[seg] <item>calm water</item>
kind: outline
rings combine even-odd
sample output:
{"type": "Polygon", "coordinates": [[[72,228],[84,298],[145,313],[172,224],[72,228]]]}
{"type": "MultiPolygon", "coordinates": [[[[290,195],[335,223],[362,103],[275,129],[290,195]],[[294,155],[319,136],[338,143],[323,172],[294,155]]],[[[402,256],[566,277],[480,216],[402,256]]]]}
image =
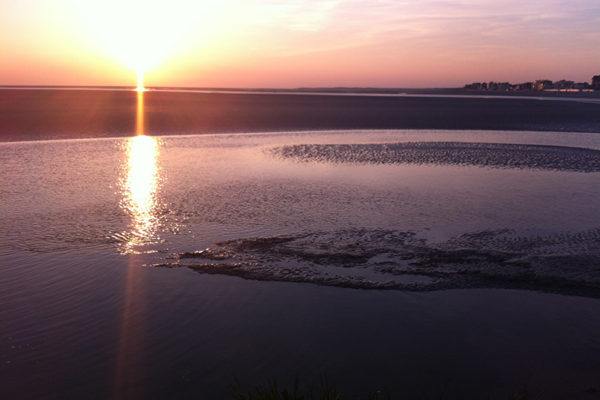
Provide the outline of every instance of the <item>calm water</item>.
{"type": "Polygon", "coordinates": [[[248,385],[276,378],[285,384],[297,376],[309,383],[325,373],[340,390],[361,395],[383,388],[398,397],[503,398],[522,387],[545,398],[595,398],[600,385],[600,210],[600,135],[583,133],[459,131],[350,131],[161,137],[0,143],[0,375],[3,398],[82,397],[103,398],[109,396],[222,398],[235,378],[248,385]]]}

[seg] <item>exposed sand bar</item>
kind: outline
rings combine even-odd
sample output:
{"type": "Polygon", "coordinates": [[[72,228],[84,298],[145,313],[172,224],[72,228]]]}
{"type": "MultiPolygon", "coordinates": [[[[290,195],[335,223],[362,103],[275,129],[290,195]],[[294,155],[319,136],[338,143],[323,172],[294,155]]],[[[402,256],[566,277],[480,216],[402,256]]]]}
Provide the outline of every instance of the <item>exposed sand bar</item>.
{"type": "MultiPolygon", "coordinates": [[[[600,117],[599,104],[579,101],[551,101],[535,98],[512,98],[476,96],[450,96],[406,95],[394,96],[306,94],[242,93],[175,91],[150,91],[145,93],[146,133],[155,135],[236,132],[351,129],[459,129],[600,132],[600,117]]],[[[0,140],[5,141],[65,138],[131,136],[135,131],[137,92],[126,90],[66,90],[46,89],[0,89],[0,140]]]]}

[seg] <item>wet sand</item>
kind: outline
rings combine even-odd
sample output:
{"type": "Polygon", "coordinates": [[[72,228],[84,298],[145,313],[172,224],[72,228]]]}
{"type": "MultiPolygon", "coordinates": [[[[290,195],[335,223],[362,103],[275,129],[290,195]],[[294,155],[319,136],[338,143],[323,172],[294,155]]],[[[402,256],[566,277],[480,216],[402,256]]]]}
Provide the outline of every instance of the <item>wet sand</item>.
{"type": "MultiPolygon", "coordinates": [[[[461,129],[600,132],[600,104],[571,101],[551,101],[542,99],[454,97],[397,97],[346,95],[242,94],[171,92],[144,92],[146,134],[156,135],[237,132],[359,129],[461,129]]],[[[4,89],[0,92],[0,141],[39,140],[43,139],[128,136],[135,132],[137,95],[134,91],[113,90],[32,90],[4,89]]]]}

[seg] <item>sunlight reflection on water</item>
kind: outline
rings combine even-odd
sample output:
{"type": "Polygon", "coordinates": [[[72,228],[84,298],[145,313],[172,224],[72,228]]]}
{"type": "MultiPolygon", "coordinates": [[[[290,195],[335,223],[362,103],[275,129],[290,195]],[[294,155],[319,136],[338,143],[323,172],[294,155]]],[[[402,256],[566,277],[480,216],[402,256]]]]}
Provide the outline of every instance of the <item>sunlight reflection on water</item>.
{"type": "Polygon", "coordinates": [[[135,247],[154,240],[159,223],[157,193],[159,187],[158,166],[159,144],[156,138],[145,136],[136,136],[126,142],[127,161],[126,168],[126,175],[122,181],[121,186],[123,197],[120,205],[131,217],[131,227],[125,236],[127,240],[122,252],[127,253],[134,252],[135,247]]]}
{"type": "Polygon", "coordinates": [[[129,230],[122,235],[125,245],[120,249],[123,254],[140,252],[136,248],[145,243],[152,242],[158,239],[156,233],[159,225],[157,193],[159,186],[158,166],[159,142],[155,137],[144,136],[144,113],[143,92],[139,91],[137,95],[138,99],[136,122],[136,136],[125,141],[126,161],[124,176],[121,181],[122,199],[120,205],[131,217],[131,224],[129,230]]]}

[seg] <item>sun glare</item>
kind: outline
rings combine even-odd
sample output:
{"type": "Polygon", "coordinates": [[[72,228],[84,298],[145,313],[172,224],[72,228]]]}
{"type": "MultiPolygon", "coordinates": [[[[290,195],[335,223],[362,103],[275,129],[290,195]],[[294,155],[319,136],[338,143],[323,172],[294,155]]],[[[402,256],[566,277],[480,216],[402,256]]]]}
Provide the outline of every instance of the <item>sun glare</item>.
{"type": "Polygon", "coordinates": [[[197,19],[212,11],[215,6],[208,6],[203,2],[193,2],[186,0],[176,0],[168,2],[150,2],[142,0],[107,0],[100,2],[84,2],[72,0],[76,19],[81,26],[83,35],[89,42],[91,47],[117,61],[126,69],[137,72],[138,78],[137,90],[143,89],[143,74],[155,69],[172,57],[195,43],[200,27],[212,24],[202,19],[205,23],[200,24],[197,19]],[[109,27],[106,21],[110,21],[109,27]]]}
{"type": "Polygon", "coordinates": [[[145,91],[146,90],[143,85],[143,71],[138,71],[137,74],[137,84],[136,91],[141,92],[145,91]]]}

